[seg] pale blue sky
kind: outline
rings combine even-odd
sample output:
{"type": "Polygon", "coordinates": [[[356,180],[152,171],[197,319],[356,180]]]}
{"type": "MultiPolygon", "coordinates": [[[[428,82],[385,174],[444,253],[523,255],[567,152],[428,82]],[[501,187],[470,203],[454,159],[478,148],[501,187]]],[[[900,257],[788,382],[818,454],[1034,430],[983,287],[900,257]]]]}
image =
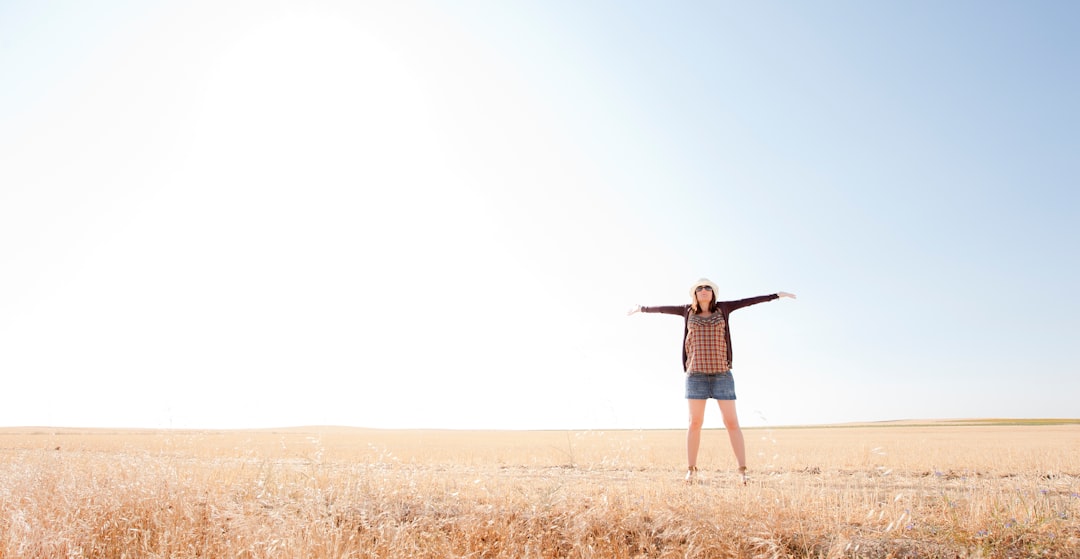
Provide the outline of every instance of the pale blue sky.
{"type": "Polygon", "coordinates": [[[687,286],[706,275],[728,300],[784,290],[799,296],[738,311],[732,321],[740,417],[750,426],[921,418],[1080,417],[1077,300],[1080,197],[1078,193],[1080,9],[1070,2],[720,3],[571,2],[194,2],[18,2],[0,2],[0,365],[6,384],[0,426],[253,427],[328,424],[380,427],[517,428],[680,428],[685,422],[678,317],[624,314],[632,306],[688,303],[687,286]]]}

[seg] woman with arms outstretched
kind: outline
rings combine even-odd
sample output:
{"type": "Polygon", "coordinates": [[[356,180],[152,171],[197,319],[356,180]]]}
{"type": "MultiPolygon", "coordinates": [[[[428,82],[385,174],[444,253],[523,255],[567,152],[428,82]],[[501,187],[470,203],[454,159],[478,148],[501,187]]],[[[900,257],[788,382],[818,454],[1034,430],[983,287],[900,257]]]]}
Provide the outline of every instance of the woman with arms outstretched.
{"type": "Polygon", "coordinates": [[[693,483],[697,470],[696,465],[705,410],[708,399],[717,399],[744,485],[746,480],[745,444],[736,412],[734,383],[731,366],[732,352],[730,332],[728,324],[730,313],[744,307],[784,297],[795,298],[794,294],[783,292],[733,301],[718,302],[716,298],[717,286],[707,279],[701,279],[690,288],[691,304],[678,306],[636,307],[629,314],[640,312],[680,315],[684,317],[683,367],[686,374],[686,397],[689,409],[689,425],[687,435],[687,452],[688,468],[685,481],[693,483]]]}

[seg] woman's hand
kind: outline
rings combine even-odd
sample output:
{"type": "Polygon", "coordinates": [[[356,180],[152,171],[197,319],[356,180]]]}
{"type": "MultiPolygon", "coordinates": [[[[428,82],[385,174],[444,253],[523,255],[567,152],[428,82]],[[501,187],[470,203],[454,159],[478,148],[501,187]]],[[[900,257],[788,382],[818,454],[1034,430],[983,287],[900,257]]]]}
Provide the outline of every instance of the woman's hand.
{"type": "Polygon", "coordinates": [[[784,297],[795,299],[796,295],[791,293],[785,292],[778,292],[777,295],[781,298],[786,298],[784,297]]]}
{"type": "Polygon", "coordinates": [[[639,305],[633,308],[627,312],[627,316],[629,316],[639,312],[641,312],[641,306],[639,305]]]}

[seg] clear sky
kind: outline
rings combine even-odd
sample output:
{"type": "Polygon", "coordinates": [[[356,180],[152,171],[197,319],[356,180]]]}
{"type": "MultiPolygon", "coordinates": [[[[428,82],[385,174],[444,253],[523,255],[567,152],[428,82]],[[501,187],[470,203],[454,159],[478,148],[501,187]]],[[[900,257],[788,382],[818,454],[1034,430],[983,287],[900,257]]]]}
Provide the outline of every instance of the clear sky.
{"type": "MultiPolygon", "coordinates": [[[[1080,417],[1080,303],[1080,139],[1080,5],[1070,2],[266,2],[0,2],[0,426],[232,428],[326,424],[394,428],[665,428],[685,425],[678,316],[625,314],[632,306],[683,304],[698,277],[712,278],[725,300],[789,290],[799,296],[739,310],[731,318],[740,418],[748,426],[923,418],[1080,417]]],[[[721,425],[713,404],[705,426],[721,425]]]]}

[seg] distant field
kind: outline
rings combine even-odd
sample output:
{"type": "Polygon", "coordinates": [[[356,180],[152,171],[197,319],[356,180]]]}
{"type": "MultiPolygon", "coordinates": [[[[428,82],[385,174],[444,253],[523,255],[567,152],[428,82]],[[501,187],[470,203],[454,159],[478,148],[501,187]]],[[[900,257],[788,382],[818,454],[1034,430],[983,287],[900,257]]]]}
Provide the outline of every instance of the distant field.
{"type": "Polygon", "coordinates": [[[238,431],[150,431],[32,428],[0,429],[0,558],[119,557],[514,557],[1080,557],[1080,420],[981,419],[746,430],[751,482],[740,485],[724,431],[706,430],[699,462],[706,480],[690,487],[680,482],[685,465],[683,431],[394,431],[323,427],[238,431]]]}
{"type": "MultiPolygon", "coordinates": [[[[976,419],[903,420],[872,422],[850,423],[822,426],[838,428],[851,427],[934,426],[1026,426],[1064,425],[1080,425],[1080,419],[1056,419],[1050,418],[1038,419],[982,418],[976,419]]],[[[794,426],[790,428],[807,428],[803,426],[794,426]]]]}

